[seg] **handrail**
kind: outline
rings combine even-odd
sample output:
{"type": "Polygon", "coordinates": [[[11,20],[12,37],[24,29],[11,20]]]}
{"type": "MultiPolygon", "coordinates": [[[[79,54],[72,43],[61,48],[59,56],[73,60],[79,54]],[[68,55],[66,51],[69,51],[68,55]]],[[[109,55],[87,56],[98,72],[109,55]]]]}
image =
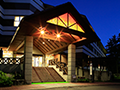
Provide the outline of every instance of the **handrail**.
{"type": "Polygon", "coordinates": [[[63,71],[63,74],[66,74],[67,76],[68,72],[68,68],[66,63],[58,61],[57,59],[51,59],[53,60],[49,60],[49,65],[56,65],[56,68],[59,68],[60,71],[63,71]]]}

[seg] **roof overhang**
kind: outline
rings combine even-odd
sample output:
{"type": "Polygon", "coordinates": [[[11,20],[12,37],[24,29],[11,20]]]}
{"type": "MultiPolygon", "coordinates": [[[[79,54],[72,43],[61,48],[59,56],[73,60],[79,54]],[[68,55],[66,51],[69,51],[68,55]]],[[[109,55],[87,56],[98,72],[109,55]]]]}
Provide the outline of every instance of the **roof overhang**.
{"type": "Polygon", "coordinates": [[[33,36],[34,38],[34,46],[36,46],[39,50],[43,51],[44,54],[47,54],[61,50],[64,50],[69,44],[73,43],[77,45],[77,46],[86,44],[94,41],[98,41],[100,40],[92,28],[90,24],[88,24],[82,14],[81,16],[71,3],[68,2],[68,3],[57,6],[51,9],[40,12],[41,13],[31,15],[26,17],[22,20],[13,37],[9,46],[9,50],[13,51],[17,51],[18,49],[24,45],[24,40],[25,36],[33,36]],[[46,21],[53,18],[63,14],[65,14],[66,13],[70,13],[77,21],[82,27],[85,33],[84,33],[71,29],[56,25],[48,23],[46,21]],[[43,28],[45,28],[46,33],[47,34],[43,36],[39,34],[39,31],[40,27],[43,28]],[[62,37],[61,39],[57,39],[55,36],[56,33],[60,33],[62,37]],[[42,42],[46,42],[46,44],[44,46],[42,42]]]}

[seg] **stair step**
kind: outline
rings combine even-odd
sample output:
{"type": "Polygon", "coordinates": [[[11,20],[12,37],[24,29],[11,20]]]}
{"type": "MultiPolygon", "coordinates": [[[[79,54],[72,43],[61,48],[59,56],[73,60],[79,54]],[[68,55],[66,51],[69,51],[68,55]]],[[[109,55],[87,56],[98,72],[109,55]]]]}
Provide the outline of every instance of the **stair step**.
{"type": "Polygon", "coordinates": [[[58,73],[62,78],[63,76],[63,79],[67,81],[67,75],[64,75],[62,70],[61,72],[58,67],[57,69],[56,66],[57,65],[49,65],[49,67],[53,67],[58,73]]]}
{"type": "Polygon", "coordinates": [[[65,81],[63,78],[63,76],[62,78],[60,74],[59,76],[59,73],[52,67],[32,67],[32,82],[56,82],[65,81]]]}

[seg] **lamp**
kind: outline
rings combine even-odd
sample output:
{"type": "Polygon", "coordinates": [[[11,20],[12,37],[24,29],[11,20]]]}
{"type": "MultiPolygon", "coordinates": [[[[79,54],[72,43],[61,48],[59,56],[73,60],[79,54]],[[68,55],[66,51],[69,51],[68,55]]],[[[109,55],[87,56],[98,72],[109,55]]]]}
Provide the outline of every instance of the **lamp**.
{"type": "Polygon", "coordinates": [[[44,30],[42,30],[39,32],[43,35],[45,33],[44,30]]]}
{"type": "Polygon", "coordinates": [[[60,34],[57,34],[57,38],[60,38],[60,34]]]}

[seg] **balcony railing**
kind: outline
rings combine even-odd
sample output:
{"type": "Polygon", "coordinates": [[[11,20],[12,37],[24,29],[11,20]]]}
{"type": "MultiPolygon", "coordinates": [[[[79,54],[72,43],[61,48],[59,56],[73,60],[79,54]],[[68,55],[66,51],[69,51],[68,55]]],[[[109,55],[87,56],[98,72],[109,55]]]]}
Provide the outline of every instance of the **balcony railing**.
{"type": "Polygon", "coordinates": [[[0,64],[20,64],[21,62],[20,58],[0,58],[0,64]]]}

